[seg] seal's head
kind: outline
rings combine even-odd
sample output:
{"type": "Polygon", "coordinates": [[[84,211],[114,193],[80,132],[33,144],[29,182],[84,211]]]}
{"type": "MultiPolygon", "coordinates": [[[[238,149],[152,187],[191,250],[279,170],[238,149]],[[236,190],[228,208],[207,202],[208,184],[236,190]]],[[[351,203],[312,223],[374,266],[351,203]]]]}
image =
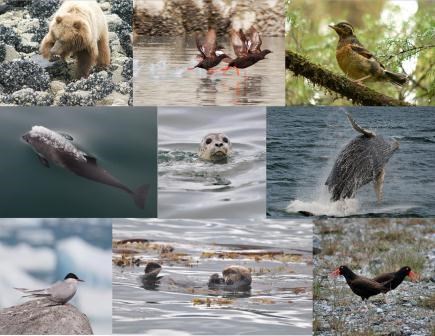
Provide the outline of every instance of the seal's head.
{"type": "Polygon", "coordinates": [[[225,163],[230,155],[232,151],[232,147],[231,143],[229,139],[225,134],[221,133],[209,133],[202,139],[199,151],[199,157],[204,160],[215,162],[225,163]]]}
{"type": "Polygon", "coordinates": [[[209,287],[214,287],[219,285],[224,284],[224,279],[220,277],[218,273],[215,273],[210,276],[208,284],[209,287]]]}
{"type": "Polygon", "coordinates": [[[163,267],[159,264],[155,262],[148,262],[146,266],[144,271],[145,273],[145,277],[148,281],[151,280],[156,280],[158,275],[160,272],[162,268],[163,267]]]}

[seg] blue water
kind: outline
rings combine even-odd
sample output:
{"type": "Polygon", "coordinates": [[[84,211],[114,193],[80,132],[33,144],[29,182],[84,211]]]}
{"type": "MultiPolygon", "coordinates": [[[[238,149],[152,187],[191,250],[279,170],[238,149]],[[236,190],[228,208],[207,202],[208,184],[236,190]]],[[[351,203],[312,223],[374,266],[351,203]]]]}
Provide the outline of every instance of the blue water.
{"type": "Polygon", "coordinates": [[[372,183],[364,186],[357,192],[355,199],[331,203],[327,189],[324,184],[339,152],[349,141],[358,135],[350,126],[343,109],[336,107],[294,107],[292,108],[268,108],[267,171],[268,184],[267,197],[268,215],[274,217],[288,217],[301,216],[298,211],[308,211],[316,215],[347,216],[429,217],[435,215],[433,191],[435,187],[435,116],[434,109],[429,107],[408,108],[362,107],[347,108],[361,126],[372,130],[386,138],[393,137],[400,142],[400,149],[395,152],[387,164],[384,185],[384,200],[378,205],[372,183]]]}

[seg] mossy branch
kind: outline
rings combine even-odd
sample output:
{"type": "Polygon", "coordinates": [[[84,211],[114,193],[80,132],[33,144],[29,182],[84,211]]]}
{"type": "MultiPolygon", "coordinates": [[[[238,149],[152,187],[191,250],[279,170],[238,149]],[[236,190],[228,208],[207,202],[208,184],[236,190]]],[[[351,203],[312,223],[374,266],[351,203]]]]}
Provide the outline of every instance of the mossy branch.
{"type": "Polygon", "coordinates": [[[345,97],[354,103],[357,104],[369,106],[410,106],[410,104],[382,94],[375,91],[365,86],[360,85],[343,76],[334,73],[322,67],[311,62],[303,56],[297,53],[287,50],[285,59],[286,63],[286,69],[291,70],[296,76],[303,76],[315,84],[320,85],[345,97]]]}

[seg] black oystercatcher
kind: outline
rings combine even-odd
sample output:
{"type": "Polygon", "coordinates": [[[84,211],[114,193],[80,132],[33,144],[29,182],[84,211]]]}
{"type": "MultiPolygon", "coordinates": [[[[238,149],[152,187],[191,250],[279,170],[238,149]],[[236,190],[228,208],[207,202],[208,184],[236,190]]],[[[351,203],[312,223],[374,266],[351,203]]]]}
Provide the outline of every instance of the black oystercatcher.
{"type": "Polygon", "coordinates": [[[348,266],[342,265],[330,274],[335,277],[341,275],[345,277],[346,281],[353,293],[361,297],[363,301],[368,299],[369,297],[388,292],[389,289],[385,287],[385,283],[380,283],[368,278],[355,274],[348,266]]]}
{"type": "Polygon", "coordinates": [[[372,279],[373,280],[379,283],[383,283],[384,287],[386,287],[388,291],[393,290],[399,286],[403,281],[406,276],[409,276],[412,281],[416,281],[417,279],[417,274],[413,272],[409,266],[405,266],[401,268],[398,271],[389,273],[384,273],[377,276],[372,279]]]}

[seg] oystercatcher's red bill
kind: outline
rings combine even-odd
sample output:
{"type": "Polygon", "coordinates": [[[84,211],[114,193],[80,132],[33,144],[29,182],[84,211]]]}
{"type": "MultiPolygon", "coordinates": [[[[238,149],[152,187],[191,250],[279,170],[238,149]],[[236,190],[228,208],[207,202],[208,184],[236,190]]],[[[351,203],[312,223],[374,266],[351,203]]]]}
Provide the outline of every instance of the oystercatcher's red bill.
{"type": "Polygon", "coordinates": [[[341,275],[340,272],[340,268],[338,268],[332,272],[331,273],[330,275],[334,277],[337,277],[341,275]]]}

